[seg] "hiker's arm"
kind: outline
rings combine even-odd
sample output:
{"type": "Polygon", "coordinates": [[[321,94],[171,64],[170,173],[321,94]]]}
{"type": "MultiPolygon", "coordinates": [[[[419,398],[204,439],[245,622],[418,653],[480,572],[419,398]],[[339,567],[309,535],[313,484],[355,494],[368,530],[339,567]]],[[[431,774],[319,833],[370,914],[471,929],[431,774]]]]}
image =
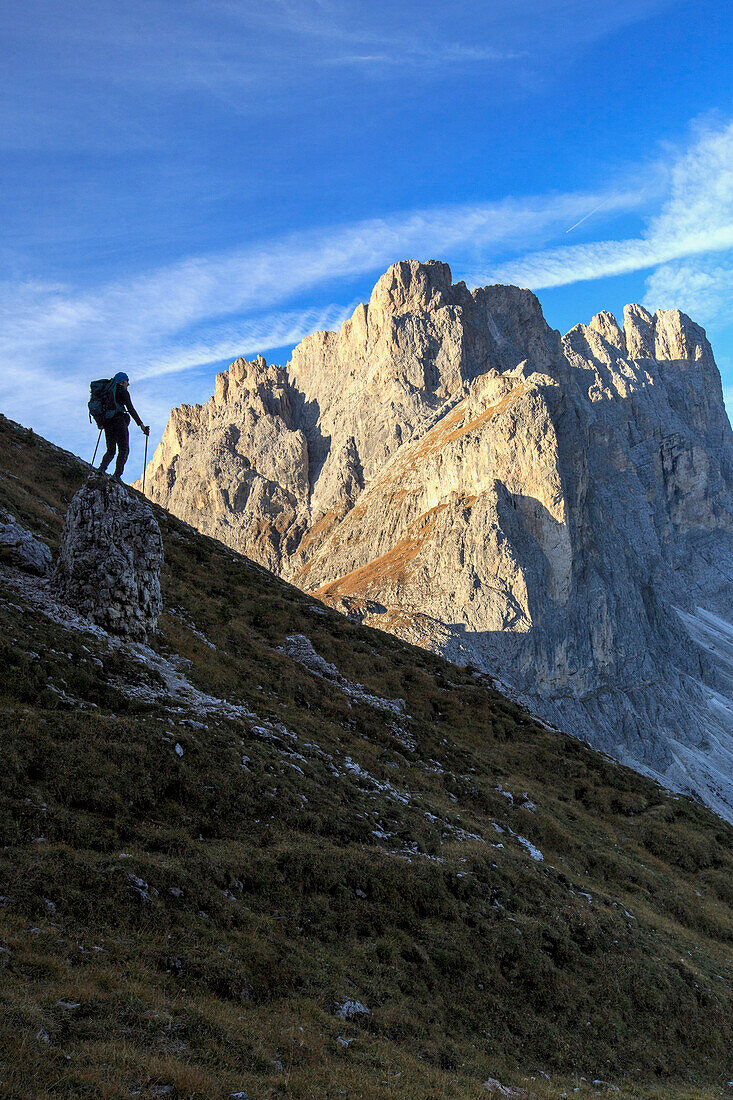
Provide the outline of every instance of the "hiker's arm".
{"type": "Polygon", "coordinates": [[[145,427],[144,426],[139,416],[132,403],[128,392],[125,392],[122,399],[124,406],[141,429],[145,427]]]}

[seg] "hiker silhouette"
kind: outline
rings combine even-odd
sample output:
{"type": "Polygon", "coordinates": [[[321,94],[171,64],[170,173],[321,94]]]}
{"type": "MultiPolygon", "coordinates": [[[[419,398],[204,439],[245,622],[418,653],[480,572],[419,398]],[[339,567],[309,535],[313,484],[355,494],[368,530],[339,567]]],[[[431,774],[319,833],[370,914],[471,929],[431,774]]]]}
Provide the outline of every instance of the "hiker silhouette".
{"type": "Polygon", "coordinates": [[[149,426],[143,424],[131,401],[128,390],[130,377],[123,372],[119,372],[111,379],[91,383],[91,398],[89,404],[90,420],[93,416],[99,427],[104,430],[106,449],[98,468],[102,472],[106,471],[116,452],[117,456],[113,477],[120,481],[129,452],[129,425],[131,416],[147,437],[149,433],[149,426]]]}

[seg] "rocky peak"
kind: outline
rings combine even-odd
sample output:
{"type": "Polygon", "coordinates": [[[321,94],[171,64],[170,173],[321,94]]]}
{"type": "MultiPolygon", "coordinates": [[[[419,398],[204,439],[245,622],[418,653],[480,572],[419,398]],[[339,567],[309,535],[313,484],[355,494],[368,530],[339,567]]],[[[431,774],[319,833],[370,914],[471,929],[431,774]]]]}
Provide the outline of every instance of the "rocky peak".
{"type": "Polygon", "coordinates": [[[624,354],[626,354],[626,338],[615,317],[610,311],[605,310],[600,312],[592,318],[589,327],[601,335],[601,337],[624,354]]]}
{"type": "Polygon", "coordinates": [[[378,281],[372,293],[368,308],[369,313],[398,315],[407,312],[426,313],[452,303],[452,273],[447,263],[432,260],[425,262],[411,260],[394,263],[378,281]]]}
{"type": "Polygon", "coordinates": [[[67,511],[53,584],[61,598],[84,616],[113,632],[144,642],[149,632],[154,631],[162,606],[159,576],[163,561],[163,549],[161,533],[151,508],[140,498],[113,479],[101,474],[94,474],[74,496],[67,511]]]}
{"type": "Polygon", "coordinates": [[[654,316],[654,326],[655,344],[654,357],[659,360],[668,361],[678,361],[685,360],[696,362],[702,359],[706,354],[710,355],[710,349],[704,329],[692,321],[688,316],[677,309],[659,309],[654,316]]]}
{"type": "Polygon", "coordinates": [[[466,316],[470,351],[469,372],[481,373],[492,367],[505,371],[510,370],[523,359],[530,360],[535,369],[555,374],[562,356],[559,333],[549,327],[544,317],[541,305],[535,294],[528,289],[498,284],[474,289],[471,295],[473,307],[466,316]]]}
{"type": "Polygon", "coordinates": [[[282,367],[269,363],[260,355],[251,361],[241,358],[234,361],[227,370],[219,373],[216,377],[213,401],[218,409],[229,403],[243,402],[263,414],[275,415],[289,418],[292,413],[289,382],[286,374],[282,367]]]}
{"type": "Polygon", "coordinates": [[[639,359],[647,358],[662,361],[677,361],[686,360],[695,362],[712,355],[704,329],[678,309],[660,309],[653,315],[637,303],[624,307],[624,324],[629,357],[639,359]]]}
{"type": "Polygon", "coordinates": [[[624,330],[627,352],[631,359],[649,359],[654,358],[654,318],[644,307],[635,303],[624,306],[624,330]]]}

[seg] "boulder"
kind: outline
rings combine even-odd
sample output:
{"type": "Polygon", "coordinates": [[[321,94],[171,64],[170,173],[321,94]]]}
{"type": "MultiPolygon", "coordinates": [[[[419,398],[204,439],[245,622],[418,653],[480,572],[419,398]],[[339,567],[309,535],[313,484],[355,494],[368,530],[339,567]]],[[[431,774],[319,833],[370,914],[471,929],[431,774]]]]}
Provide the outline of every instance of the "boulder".
{"type": "Polygon", "coordinates": [[[150,506],[115,480],[102,474],[94,474],[74,496],[67,511],[58,560],[53,582],[59,596],[83,615],[111,632],[142,642],[155,628],[162,606],[159,576],[163,560],[163,547],[160,529],[150,506]]]}
{"type": "Polygon", "coordinates": [[[0,511],[0,559],[21,570],[43,577],[51,571],[52,557],[49,547],[21,524],[9,513],[0,511]]]}

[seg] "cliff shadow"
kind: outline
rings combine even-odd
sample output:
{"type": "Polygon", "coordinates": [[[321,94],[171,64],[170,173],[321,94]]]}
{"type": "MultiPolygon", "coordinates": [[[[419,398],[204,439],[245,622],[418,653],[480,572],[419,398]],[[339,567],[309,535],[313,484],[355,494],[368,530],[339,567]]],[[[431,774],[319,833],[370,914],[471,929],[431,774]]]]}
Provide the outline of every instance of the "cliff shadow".
{"type": "Polygon", "coordinates": [[[309,494],[312,494],[315,485],[331,452],[332,437],[323,433],[320,426],[321,410],[319,402],[315,399],[307,399],[304,394],[292,385],[292,398],[294,426],[302,431],[306,439],[308,455],[308,470],[309,494]]]}

